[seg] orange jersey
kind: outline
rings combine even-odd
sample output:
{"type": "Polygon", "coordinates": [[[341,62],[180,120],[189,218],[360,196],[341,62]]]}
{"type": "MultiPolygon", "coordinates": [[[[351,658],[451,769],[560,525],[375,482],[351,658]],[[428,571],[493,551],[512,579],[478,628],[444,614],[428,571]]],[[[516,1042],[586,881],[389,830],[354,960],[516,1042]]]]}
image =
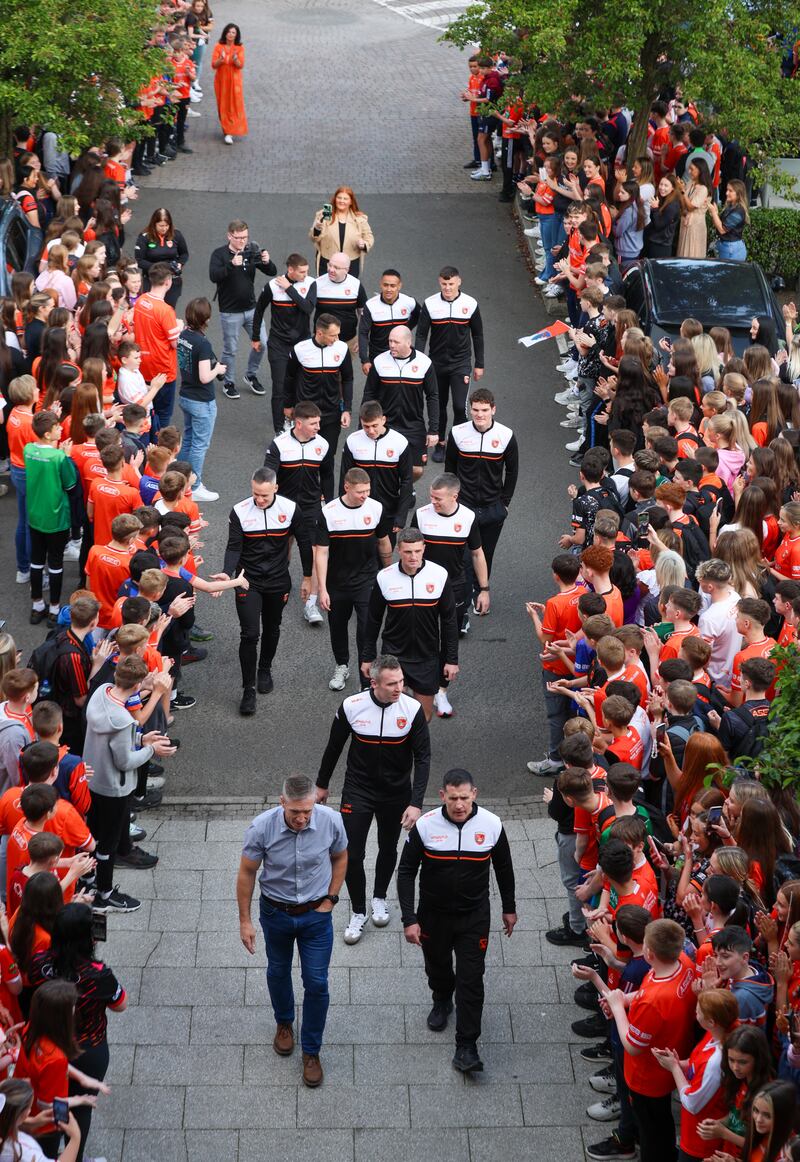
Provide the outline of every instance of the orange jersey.
{"type": "Polygon", "coordinates": [[[638,771],[642,768],[644,757],[644,748],[641,736],[633,726],[629,725],[626,730],[625,735],[611,740],[608,749],[616,758],[618,762],[631,763],[638,771]]]}
{"type": "Polygon", "coordinates": [[[642,700],[641,705],[646,706],[649,693],[649,684],[647,675],[641,666],[634,663],[626,665],[620,680],[633,683],[638,687],[642,700]]]}
{"type": "Polygon", "coordinates": [[[23,452],[26,445],[33,442],[35,438],[32,427],[33,413],[16,406],[11,411],[7,420],[7,433],[10,461],[13,466],[24,469],[25,467],[23,452]]]}
{"type": "MultiPolygon", "coordinates": [[[[751,658],[768,658],[776,644],[774,638],[766,637],[761,641],[748,645],[734,656],[732,671],[731,690],[741,691],[741,669],[743,662],[751,658]]],[[[774,696],[774,689],[772,686],[765,696],[771,700],[774,696]]]]}
{"type": "MultiPolygon", "coordinates": [[[[25,1052],[24,1043],[20,1050],[15,1072],[15,1078],[29,1080],[34,1092],[34,1113],[39,1113],[51,1107],[55,1098],[67,1099],[69,1091],[67,1055],[44,1035],[34,1042],[29,1052],[25,1052]]],[[[51,1121],[36,1128],[39,1135],[48,1134],[55,1131],[55,1124],[51,1121]]]]}
{"type": "Polygon", "coordinates": [[[88,502],[94,506],[92,518],[95,544],[107,544],[112,538],[112,521],[118,515],[131,513],[141,505],[141,497],[138,488],[133,488],[123,481],[113,481],[106,478],[93,480],[89,489],[88,502]]]}
{"type": "Polygon", "coordinates": [[[624,623],[624,612],[622,595],[620,591],[617,587],[612,585],[610,591],[601,594],[606,603],[606,613],[614,623],[617,628],[621,627],[624,623]]]}
{"type": "Polygon", "coordinates": [[[673,630],[662,647],[659,654],[659,663],[669,659],[679,658],[681,644],[686,638],[691,637],[700,636],[698,628],[693,625],[687,630],[673,630]]]}
{"type": "Polygon", "coordinates": [[[692,986],[695,968],[683,952],[675,970],[668,977],[656,977],[652,969],[645,977],[628,1010],[629,1031],[627,1035],[629,1044],[641,1051],[635,1056],[629,1053],[624,1053],[624,1076],[629,1089],[634,1093],[650,1097],[667,1096],[675,1088],[671,1073],[660,1066],[650,1051],[654,1047],[674,1049],[681,1060],[687,1056],[693,1044],[696,1001],[692,986]]]}
{"type": "MultiPolygon", "coordinates": [[[[579,585],[574,585],[569,589],[553,596],[546,602],[542,622],[542,629],[548,640],[564,640],[567,630],[578,632],[582,626],[578,612],[578,601],[586,589],[579,585]]],[[[569,669],[560,658],[543,660],[542,667],[549,672],[561,675],[570,674],[569,669]]]]}
{"type": "Polygon", "coordinates": [[[578,863],[583,871],[592,871],[596,868],[599,845],[599,816],[611,803],[609,796],[603,791],[596,792],[598,801],[594,810],[590,811],[576,805],[574,812],[574,830],[576,834],[584,834],[588,836],[588,843],[578,863]]]}
{"type": "Polygon", "coordinates": [[[90,549],[86,564],[86,574],[89,587],[101,605],[99,623],[102,629],[111,629],[111,614],[121,585],[130,576],[130,552],[115,549],[108,545],[96,545],[90,549]]]}
{"type": "Polygon", "coordinates": [[[110,180],[116,182],[122,192],[126,186],[126,174],[125,167],[117,161],[109,159],[105,162],[104,172],[106,177],[110,180]]]}
{"type": "MultiPolygon", "coordinates": [[[[483,79],[480,74],[476,75],[470,74],[467,87],[468,91],[478,96],[482,87],[483,79]]],[[[470,101],[469,106],[470,117],[478,116],[479,105],[474,101],[470,101]]]]}
{"type": "Polygon", "coordinates": [[[774,561],[774,568],[784,577],[795,580],[800,580],[800,535],[791,536],[786,534],[775,552],[774,561]]]}
{"type": "Polygon", "coordinates": [[[137,298],[134,308],[134,332],[136,341],[141,348],[141,371],[146,381],[150,382],[157,374],[166,373],[168,382],[177,379],[177,353],[175,343],[179,334],[179,330],[174,309],[162,300],[154,297],[149,293],[144,293],[137,298]]]}

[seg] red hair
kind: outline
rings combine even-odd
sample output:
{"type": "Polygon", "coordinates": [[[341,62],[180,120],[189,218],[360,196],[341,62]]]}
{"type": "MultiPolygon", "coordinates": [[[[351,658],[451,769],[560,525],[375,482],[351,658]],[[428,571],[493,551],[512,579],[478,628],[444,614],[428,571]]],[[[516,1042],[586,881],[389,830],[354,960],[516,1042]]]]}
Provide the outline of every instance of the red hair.
{"type": "Polygon", "coordinates": [[[355,215],[359,215],[362,213],[359,208],[356,197],[351,187],[341,186],[335,190],[331,200],[331,201],[335,208],[335,201],[338,194],[343,193],[348,195],[351,200],[351,210],[355,215]]]}

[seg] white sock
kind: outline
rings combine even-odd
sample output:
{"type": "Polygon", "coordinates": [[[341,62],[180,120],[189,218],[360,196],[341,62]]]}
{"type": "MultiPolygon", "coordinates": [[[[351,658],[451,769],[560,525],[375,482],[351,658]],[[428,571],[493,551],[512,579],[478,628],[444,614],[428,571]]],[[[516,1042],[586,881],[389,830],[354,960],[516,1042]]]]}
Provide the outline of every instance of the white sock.
{"type": "Polygon", "coordinates": [[[490,161],[486,160],[481,162],[481,174],[490,174],[490,161]]]}
{"type": "Polygon", "coordinates": [[[311,594],[307,600],[307,604],[313,606],[317,604],[317,594],[311,594]]]}
{"type": "Polygon", "coordinates": [[[43,611],[45,608],[45,604],[43,600],[37,600],[32,603],[33,609],[39,612],[43,611]]]}

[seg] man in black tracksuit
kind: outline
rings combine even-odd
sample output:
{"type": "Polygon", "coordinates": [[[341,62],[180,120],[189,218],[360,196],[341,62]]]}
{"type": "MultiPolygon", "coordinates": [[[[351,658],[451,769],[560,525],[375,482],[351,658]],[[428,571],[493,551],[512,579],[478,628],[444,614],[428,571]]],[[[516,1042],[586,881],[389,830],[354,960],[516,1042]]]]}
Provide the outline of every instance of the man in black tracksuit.
{"type": "Polygon", "coordinates": [[[510,847],[501,819],[475,804],[477,790],[470,772],[456,769],[446,772],[440,796],[443,806],[420,817],[410,832],[401,856],[397,882],[405,939],[411,944],[421,946],[434,1003],[426,1022],[433,1032],[445,1030],[456,993],[456,1050],[452,1065],[464,1073],[484,1069],[477,1050],[484,998],[483,976],[490,929],[489,868],[493,865],[501,898],[504,933],[510,937],[516,924],[515,883],[510,847]],[[415,879],[420,872],[419,904],[415,908],[415,879]]]}
{"type": "MultiPolygon", "coordinates": [[[[254,282],[256,269],[269,276],[277,274],[277,269],[268,252],[250,241],[247,223],[235,219],[229,224],[227,245],[215,249],[210,256],[209,269],[210,280],[217,285],[218,306],[223,337],[223,354],[221,362],[227,367],[222,392],[230,400],[240,398],[235,383],[235,365],[239,331],[243,328],[251,338],[255,303],[254,282]]],[[[254,394],[265,395],[265,389],[259,382],[257,374],[264,352],[253,348],[249,352],[247,372],[244,379],[254,394]]]]}
{"type": "Polygon", "coordinates": [[[410,446],[414,480],[421,478],[427,458],[427,449],[436,443],[439,409],[439,401],[436,375],[431,359],[413,346],[412,333],[407,326],[397,326],[388,333],[388,350],[377,355],[367,376],[362,403],[377,400],[382,406],[384,415],[390,427],[405,436],[410,446]],[[425,417],[426,408],[428,424],[426,430],[425,417]]]}
{"type": "Polygon", "coordinates": [[[447,266],[442,269],[439,276],[440,291],[425,300],[420,313],[416,337],[418,348],[423,350],[430,334],[429,353],[437,375],[439,404],[438,443],[432,455],[434,462],[444,462],[448,420],[447,411],[448,397],[452,394],[454,422],[466,415],[466,401],[471,375],[478,381],[484,375],[484,336],[480,309],[475,299],[461,292],[461,278],[456,267],[447,266]]]}
{"type": "Polygon", "coordinates": [[[288,362],[285,385],[285,406],[291,409],[302,400],[309,400],[318,406],[321,414],[320,433],[328,443],[328,450],[320,467],[323,498],[327,502],[335,498],[334,471],[334,460],[341,430],[350,427],[353,389],[353,370],[350,352],[347,346],[339,337],[340,326],[338,320],[326,313],[317,318],[313,337],[297,343],[292,349],[288,362]]]}
{"type": "Polygon", "coordinates": [[[361,468],[369,475],[371,487],[370,497],[382,505],[382,520],[378,536],[388,535],[393,546],[396,535],[405,525],[413,497],[412,461],[410,444],[404,434],[388,427],[382,404],[377,400],[367,400],[360,409],[361,427],[347,437],[341,458],[340,473],[340,493],[343,489],[344,475],[353,467],[361,468]]]}
{"type": "Polygon", "coordinates": [[[341,812],[348,839],[348,865],[346,879],[353,914],[344,938],[347,943],[357,943],[367,918],[364,858],[366,841],[374,816],[377,824],[378,849],[372,903],[372,921],[380,928],[389,922],[386,897],[397,857],[397,843],[401,828],[411,829],[420,817],[430,769],[430,737],[421,703],[403,693],[404,676],[397,658],[385,654],[374,661],[370,673],[371,688],[346,699],[336,712],[317,778],[317,802],[327,801],[329,784],[342,750],[350,742],[342,791],[341,812]]]}
{"type": "Polygon", "coordinates": [[[252,347],[259,352],[262,348],[261,329],[266,308],[271,305],[271,321],[267,342],[267,354],[271,372],[272,388],[271,406],[274,429],[277,435],[283,431],[285,423],[284,404],[284,388],[289,357],[295,344],[310,337],[310,320],[316,304],[316,280],[308,276],[309,264],[303,256],[294,253],[288,256],[286,274],[269,280],[264,286],[256,304],[252,327],[252,347]]]}

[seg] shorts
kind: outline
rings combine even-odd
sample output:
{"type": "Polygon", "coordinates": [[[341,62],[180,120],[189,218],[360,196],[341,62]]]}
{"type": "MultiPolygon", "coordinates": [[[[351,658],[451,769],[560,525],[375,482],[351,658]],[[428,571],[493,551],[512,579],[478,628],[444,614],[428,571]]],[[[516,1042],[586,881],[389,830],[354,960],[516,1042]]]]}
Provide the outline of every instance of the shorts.
{"type": "Polygon", "coordinates": [[[477,130],[479,133],[492,134],[496,132],[500,124],[498,118],[494,116],[482,117],[478,119],[478,123],[477,130]]]}
{"type": "Polygon", "coordinates": [[[427,464],[428,458],[427,434],[416,432],[410,433],[406,431],[401,433],[408,439],[412,465],[415,467],[423,467],[427,464]]]}
{"type": "Polygon", "coordinates": [[[415,693],[431,696],[437,694],[440,686],[441,667],[437,660],[409,661],[399,657],[400,664],[403,671],[406,685],[415,693]]]}

